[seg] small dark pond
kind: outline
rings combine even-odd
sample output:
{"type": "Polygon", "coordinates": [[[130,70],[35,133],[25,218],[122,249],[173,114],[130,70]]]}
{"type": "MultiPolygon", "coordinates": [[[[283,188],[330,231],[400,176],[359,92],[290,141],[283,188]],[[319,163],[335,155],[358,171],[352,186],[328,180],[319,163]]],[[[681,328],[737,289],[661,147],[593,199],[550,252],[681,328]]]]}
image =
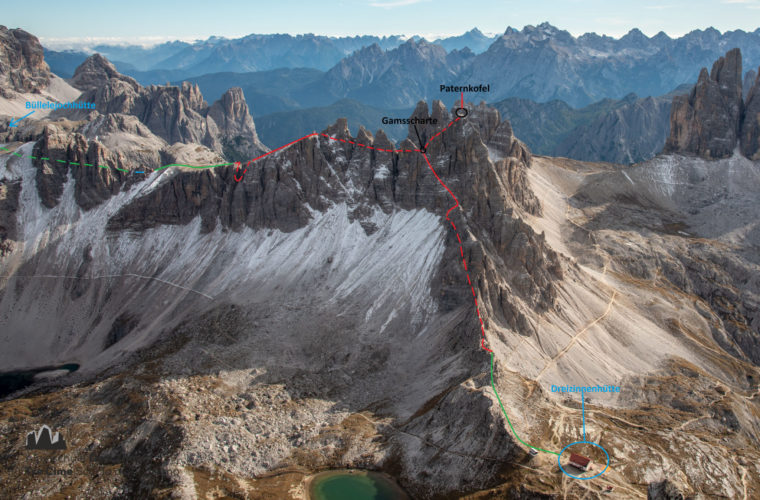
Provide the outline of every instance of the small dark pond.
{"type": "Polygon", "coordinates": [[[57,366],[47,366],[38,368],[5,372],[0,373],[0,398],[3,398],[14,392],[24,388],[37,381],[34,377],[40,373],[61,370],[65,370],[70,373],[77,370],[80,365],[75,363],[70,363],[57,366]]]}

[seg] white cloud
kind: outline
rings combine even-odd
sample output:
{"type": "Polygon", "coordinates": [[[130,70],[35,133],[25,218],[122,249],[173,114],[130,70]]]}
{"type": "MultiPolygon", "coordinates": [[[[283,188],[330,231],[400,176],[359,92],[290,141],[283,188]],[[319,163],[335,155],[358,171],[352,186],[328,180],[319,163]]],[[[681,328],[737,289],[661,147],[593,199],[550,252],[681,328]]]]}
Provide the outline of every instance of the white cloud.
{"type": "Polygon", "coordinates": [[[374,1],[370,3],[371,6],[376,7],[388,9],[406,6],[428,1],[430,0],[381,0],[379,1],[374,1]]]}
{"type": "Polygon", "coordinates": [[[54,50],[63,50],[68,49],[81,50],[87,52],[91,51],[91,47],[101,44],[122,46],[133,45],[141,46],[146,48],[170,41],[181,40],[179,41],[193,42],[199,40],[199,37],[192,37],[170,36],[160,35],[162,36],[136,36],[114,37],[39,37],[40,41],[44,47],[54,50]]]}
{"type": "Polygon", "coordinates": [[[755,10],[760,9],[760,0],[722,0],[723,4],[735,5],[736,6],[742,6],[746,8],[755,10]]]}

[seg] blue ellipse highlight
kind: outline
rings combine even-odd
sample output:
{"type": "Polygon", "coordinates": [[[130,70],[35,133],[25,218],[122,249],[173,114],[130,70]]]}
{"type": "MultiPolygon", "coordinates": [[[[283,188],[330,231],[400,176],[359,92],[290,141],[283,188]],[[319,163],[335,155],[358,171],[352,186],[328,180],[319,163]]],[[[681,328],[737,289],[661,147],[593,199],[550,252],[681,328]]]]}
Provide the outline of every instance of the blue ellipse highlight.
{"type": "Polygon", "coordinates": [[[597,477],[601,475],[606,471],[610,464],[610,457],[607,451],[598,443],[584,440],[571,443],[565,446],[560,452],[558,456],[558,464],[562,473],[572,478],[582,480],[589,480],[597,477]],[[586,477],[582,477],[573,475],[565,471],[561,463],[561,456],[564,451],[571,446],[578,444],[582,444],[585,443],[590,444],[599,448],[605,453],[606,457],[606,465],[604,469],[600,472],[592,476],[586,477]]]}

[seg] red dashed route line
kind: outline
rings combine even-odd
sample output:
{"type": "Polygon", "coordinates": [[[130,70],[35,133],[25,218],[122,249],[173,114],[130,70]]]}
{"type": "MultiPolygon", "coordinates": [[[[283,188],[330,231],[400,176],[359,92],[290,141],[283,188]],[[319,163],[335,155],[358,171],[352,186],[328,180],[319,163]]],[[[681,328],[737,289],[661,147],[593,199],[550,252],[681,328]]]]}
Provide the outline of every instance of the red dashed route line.
{"type": "MultiPolygon", "coordinates": [[[[454,201],[454,205],[449,208],[445,217],[452,227],[457,239],[463,266],[468,284],[472,293],[476,312],[480,324],[481,338],[480,347],[489,353],[491,358],[491,385],[504,415],[515,437],[522,443],[530,448],[559,456],[560,453],[542,449],[528,444],[519,437],[512,424],[496,389],[494,377],[494,351],[486,346],[486,340],[484,324],[479,308],[477,297],[469,272],[464,254],[462,239],[455,224],[449,217],[452,210],[461,206],[454,194],[439,176],[433,167],[426,153],[428,145],[463,117],[459,116],[429,139],[426,144],[418,149],[390,149],[378,148],[348,140],[332,137],[326,134],[314,132],[297,139],[259,156],[248,161],[240,174],[241,162],[234,162],[235,168],[234,177],[236,182],[240,182],[251,164],[270,155],[311,137],[323,137],[330,140],[346,143],[363,148],[385,152],[398,153],[405,153],[416,152],[422,154],[429,168],[441,186],[447,191],[454,201]]],[[[223,164],[200,167],[187,165],[168,165],[172,166],[181,166],[193,168],[205,168],[231,165],[223,164]]],[[[461,92],[461,107],[464,108],[464,96],[461,92]]],[[[0,148],[17,156],[23,156],[4,148],[0,148]]],[[[63,160],[55,160],[62,163],[67,163],[63,160]]],[[[43,160],[51,160],[48,158],[39,158],[43,160]]],[[[83,164],[88,167],[93,165],[83,164]]]]}
{"type": "MultiPolygon", "coordinates": [[[[248,161],[240,174],[241,162],[235,162],[234,180],[240,183],[251,164],[268,156],[291,146],[311,137],[323,137],[329,140],[341,142],[368,149],[393,153],[408,153],[415,152],[420,153],[440,185],[447,191],[455,202],[447,211],[445,217],[453,229],[459,245],[460,254],[465,275],[473,297],[476,313],[480,324],[481,336],[480,347],[491,355],[491,385],[504,415],[515,437],[522,443],[532,449],[558,455],[559,458],[560,453],[542,449],[528,444],[519,437],[512,424],[496,389],[494,377],[494,351],[486,346],[486,337],[484,323],[479,308],[476,292],[468,270],[461,237],[455,224],[450,218],[450,213],[461,205],[454,194],[439,176],[433,167],[426,153],[428,145],[463,117],[459,116],[430,138],[425,145],[417,149],[385,149],[367,145],[348,140],[332,137],[326,134],[313,132],[270,151],[248,161]]],[[[229,164],[196,167],[187,165],[169,165],[172,166],[183,166],[193,168],[205,168],[231,165],[229,164]]],[[[461,93],[461,107],[464,108],[464,97],[461,93]]],[[[0,148],[17,156],[22,156],[17,153],[11,152],[5,148],[0,148]]],[[[50,158],[40,158],[45,161],[50,158]]],[[[65,163],[62,159],[56,161],[65,163]]]]}
{"type": "MultiPolygon", "coordinates": [[[[236,169],[234,175],[236,182],[240,182],[247,171],[248,167],[253,163],[265,157],[295,144],[306,139],[317,136],[323,137],[335,141],[346,143],[360,147],[385,152],[397,153],[408,152],[422,152],[418,149],[389,149],[379,148],[355,142],[356,141],[347,140],[333,137],[323,133],[318,133],[314,132],[293,141],[268,152],[248,161],[238,177],[238,173],[241,167],[241,163],[236,161],[235,165],[236,169]]],[[[447,128],[453,123],[459,119],[459,117],[447,126],[447,128]]]]}
{"type": "MultiPolygon", "coordinates": [[[[235,164],[236,168],[234,176],[236,182],[240,182],[251,164],[265,157],[311,137],[323,137],[327,139],[373,150],[395,153],[406,153],[417,152],[422,154],[429,168],[439,183],[449,194],[455,202],[446,213],[446,219],[451,225],[455,233],[458,243],[464,271],[474,299],[476,313],[480,324],[481,334],[481,348],[490,353],[494,352],[485,345],[486,339],[483,319],[480,313],[476,293],[466,264],[461,237],[454,223],[449,216],[452,210],[460,206],[459,202],[455,195],[441,179],[433,167],[425,151],[430,143],[462,118],[457,117],[428,140],[426,144],[419,149],[389,149],[379,148],[344,139],[336,138],[323,133],[311,133],[250,160],[245,165],[242,172],[238,176],[241,166],[239,162],[235,164]]],[[[462,92],[462,108],[464,102],[462,92]]]]}
{"type": "Polygon", "coordinates": [[[243,171],[238,179],[237,171],[238,172],[241,165],[239,161],[235,163],[236,168],[234,176],[237,183],[241,181],[249,166],[253,163],[265,157],[288,147],[308,138],[319,135],[320,134],[315,133],[311,133],[301,138],[297,139],[257,157],[248,161],[243,171]]]}
{"type": "Polygon", "coordinates": [[[438,181],[452,197],[455,203],[446,213],[446,219],[451,225],[454,231],[459,244],[460,254],[467,281],[472,293],[475,305],[475,308],[480,325],[481,333],[481,348],[490,353],[494,352],[485,345],[486,340],[483,320],[479,310],[477,295],[474,289],[467,267],[460,235],[454,223],[449,217],[451,211],[460,206],[459,201],[450,189],[441,179],[433,167],[427,155],[428,154],[422,153],[427,165],[438,181]]]}
{"type": "MultiPolygon", "coordinates": [[[[490,357],[491,386],[497,399],[502,412],[512,432],[519,442],[531,449],[557,455],[558,461],[562,453],[548,450],[531,445],[520,438],[513,426],[496,388],[494,376],[494,368],[495,354],[493,350],[486,346],[486,337],[484,323],[479,308],[476,292],[468,270],[461,237],[455,224],[450,218],[450,213],[455,209],[461,206],[458,200],[452,191],[442,180],[433,167],[426,153],[427,146],[455,123],[463,117],[458,117],[429,139],[426,144],[418,149],[399,149],[395,150],[378,148],[348,140],[332,137],[326,134],[314,132],[262,155],[247,162],[242,174],[238,177],[237,173],[241,168],[240,163],[236,163],[235,180],[240,182],[251,163],[290,146],[308,138],[318,136],[364,148],[387,152],[399,153],[416,152],[420,153],[440,185],[447,191],[455,202],[447,211],[445,217],[454,231],[459,245],[460,255],[465,275],[473,297],[476,313],[480,324],[481,336],[480,348],[489,353],[490,357]]],[[[464,108],[464,97],[461,93],[461,107],[464,108]]]]}
{"type": "Polygon", "coordinates": [[[422,153],[434,139],[438,137],[455,123],[462,118],[458,116],[440,131],[429,139],[422,149],[390,149],[380,148],[364,144],[349,140],[333,137],[326,134],[313,132],[259,156],[250,160],[242,167],[240,162],[235,162],[235,170],[234,177],[236,182],[240,182],[247,171],[248,167],[253,163],[270,155],[311,137],[323,137],[329,140],[345,143],[364,148],[383,152],[398,153],[408,153],[417,152],[422,153]],[[243,167],[242,173],[238,174],[243,167]]]}
{"type": "Polygon", "coordinates": [[[424,151],[433,140],[439,136],[450,127],[455,123],[461,119],[461,117],[457,117],[456,119],[451,122],[439,132],[432,136],[424,146],[422,151],[418,151],[424,154],[424,151]]]}
{"type": "Polygon", "coordinates": [[[447,191],[454,201],[454,205],[450,207],[446,213],[446,219],[451,225],[457,238],[464,271],[473,296],[477,316],[480,324],[481,336],[480,347],[491,354],[493,351],[486,346],[484,323],[479,308],[476,292],[467,268],[466,260],[464,255],[462,239],[454,223],[449,216],[452,210],[460,206],[459,202],[454,194],[438,175],[425,152],[430,143],[462,118],[457,117],[428,140],[426,144],[419,149],[385,149],[363,144],[350,140],[333,137],[323,133],[311,133],[250,160],[245,165],[242,172],[238,176],[241,166],[239,162],[235,164],[236,168],[234,176],[236,182],[240,182],[251,164],[270,155],[311,137],[323,137],[329,140],[350,144],[358,147],[385,152],[398,153],[408,153],[417,152],[422,154],[429,168],[441,186],[447,191]]]}

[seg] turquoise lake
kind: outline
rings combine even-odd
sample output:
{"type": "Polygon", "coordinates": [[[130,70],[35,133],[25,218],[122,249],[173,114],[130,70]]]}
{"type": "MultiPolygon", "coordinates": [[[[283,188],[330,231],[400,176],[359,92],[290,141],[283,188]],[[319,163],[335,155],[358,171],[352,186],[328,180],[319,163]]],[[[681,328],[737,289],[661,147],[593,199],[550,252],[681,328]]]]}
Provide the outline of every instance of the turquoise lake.
{"type": "Polygon", "coordinates": [[[334,471],[319,474],[312,480],[310,491],[310,500],[393,500],[410,498],[393,481],[380,474],[363,471],[334,471]]]}

